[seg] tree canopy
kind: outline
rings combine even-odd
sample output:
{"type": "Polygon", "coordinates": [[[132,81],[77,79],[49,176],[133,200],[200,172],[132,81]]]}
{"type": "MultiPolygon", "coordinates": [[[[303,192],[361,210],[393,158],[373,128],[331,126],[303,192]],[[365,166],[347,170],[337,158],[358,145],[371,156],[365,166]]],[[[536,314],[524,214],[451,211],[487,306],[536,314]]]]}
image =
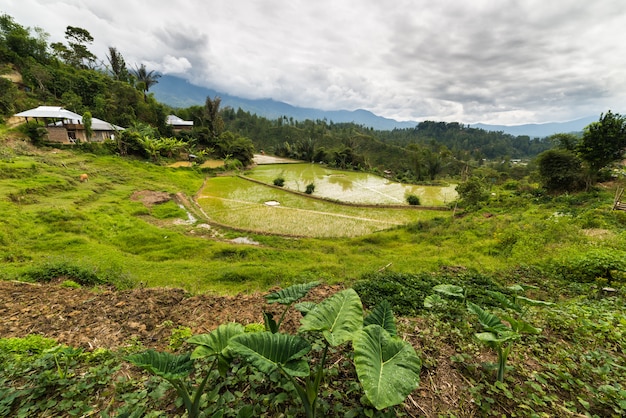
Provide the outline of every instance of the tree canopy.
{"type": "Polygon", "coordinates": [[[582,160],[587,164],[590,171],[590,175],[595,178],[600,170],[610,164],[622,158],[626,149],[626,118],[619,114],[614,114],[610,110],[605,114],[601,115],[599,121],[589,124],[584,130],[582,139],[578,147],[578,152],[582,160]]]}

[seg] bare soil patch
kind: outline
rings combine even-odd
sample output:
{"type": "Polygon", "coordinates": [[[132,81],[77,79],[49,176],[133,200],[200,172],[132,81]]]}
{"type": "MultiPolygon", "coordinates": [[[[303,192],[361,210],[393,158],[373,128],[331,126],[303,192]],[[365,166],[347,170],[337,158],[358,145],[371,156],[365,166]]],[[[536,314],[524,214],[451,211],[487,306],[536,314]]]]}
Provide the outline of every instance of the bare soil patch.
{"type": "Polygon", "coordinates": [[[151,207],[152,205],[164,203],[170,201],[173,197],[172,195],[166,192],[151,191],[147,190],[133,192],[131,196],[131,200],[137,201],[141,201],[146,207],[151,207]]]}
{"type": "MultiPolygon", "coordinates": [[[[172,327],[189,326],[194,334],[210,332],[220,324],[234,321],[245,324],[263,321],[262,310],[281,314],[281,306],[267,305],[262,294],[241,294],[234,296],[223,296],[208,294],[192,296],[181,289],[171,288],[149,288],[120,291],[108,289],[65,288],[57,284],[37,284],[9,281],[0,281],[0,290],[0,337],[24,337],[30,334],[38,334],[75,347],[113,349],[127,345],[132,341],[139,341],[147,347],[163,349],[168,345],[172,327]],[[170,321],[174,325],[164,326],[165,321],[170,321]]],[[[311,292],[308,300],[319,301],[340,289],[335,286],[320,286],[311,292]]],[[[291,312],[285,324],[294,331],[299,324],[299,313],[291,312]]]]}

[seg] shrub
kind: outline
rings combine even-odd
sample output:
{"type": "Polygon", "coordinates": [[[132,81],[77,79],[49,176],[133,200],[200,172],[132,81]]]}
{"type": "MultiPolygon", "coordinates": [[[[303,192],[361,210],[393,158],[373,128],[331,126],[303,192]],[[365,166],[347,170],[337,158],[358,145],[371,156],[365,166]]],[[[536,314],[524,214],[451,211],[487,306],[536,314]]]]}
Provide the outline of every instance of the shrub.
{"type": "Polygon", "coordinates": [[[607,279],[609,285],[612,284],[613,280],[618,279],[626,274],[626,254],[622,251],[607,249],[599,249],[590,251],[576,257],[562,261],[558,267],[561,271],[564,279],[577,282],[591,282],[599,278],[607,279]]]}
{"type": "Polygon", "coordinates": [[[273,182],[274,185],[279,187],[283,187],[285,182],[284,178],[280,177],[278,177],[274,179],[273,182]]]}
{"type": "Polygon", "coordinates": [[[53,280],[61,278],[73,281],[83,286],[88,286],[98,284],[102,284],[103,282],[94,272],[79,266],[71,264],[68,262],[63,261],[59,262],[51,262],[38,267],[33,268],[25,272],[22,277],[23,278],[30,281],[41,282],[49,282],[53,280]]]}
{"type": "Polygon", "coordinates": [[[421,204],[420,201],[419,197],[413,194],[410,194],[406,196],[406,200],[408,204],[413,206],[417,206],[421,204]]]}
{"type": "Polygon", "coordinates": [[[305,194],[312,194],[314,192],[315,188],[315,184],[311,183],[306,186],[305,194]]]}
{"type": "Polygon", "coordinates": [[[31,140],[34,145],[42,145],[42,144],[48,133],[45,127],[41,124],[37,122],[31,121],[20,126],[20,131],[27,135],[31,140]]]}
{"type": "Polygon", "coordinates": [[[61,283],[61,287],[68,288],[79,288],[82,286],[79,284],[72,280],[66,280],[61,283]]]}

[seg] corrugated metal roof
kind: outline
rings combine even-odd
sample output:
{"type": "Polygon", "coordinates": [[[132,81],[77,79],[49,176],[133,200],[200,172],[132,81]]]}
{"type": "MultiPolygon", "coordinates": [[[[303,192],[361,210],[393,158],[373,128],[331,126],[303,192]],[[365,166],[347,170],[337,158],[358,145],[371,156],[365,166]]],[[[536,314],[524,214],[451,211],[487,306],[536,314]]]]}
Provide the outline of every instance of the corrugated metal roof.
{"type": "MultiPolygon", "coordinates": [[[[77,124],[82,124],[82,116],[67,110],[61,107],[49,106],[39,106],[39,107],[22,112],[13,116],[23,117],[42,118],[49,118],[69,120],[77,124]]],[[[95,131],[109,131],[124,130],[124,128],[96,118],[92,118],[92,129],[95,131]]]]}
{"type": "Polygon", "coordinates": [[[81,116],[73,112],[67,110],[61,107],[51,106],[39,106],[39,107],[22,112],[21,112],[13,116],[23,117],[44,118],[65,119],[79,121],[83,118],[81,116]]]}
{"type": "Polygon", "coordinates": [[[166,123],[169,125],[186,126],[193,126],[193,121],[186,121],[180,118],[175,115],[168,115],[166,119],[166,123]]]}
{"type": "MultiPolygon", "coordinates": [[[[95,131],[111,131],[120,130],[118,131],[124,130],[124,128],[96,118],[92,118],[92,129],[95,131]]],[[[81,119],[81,124],[82,122],[82,117],[81,119]]]]}

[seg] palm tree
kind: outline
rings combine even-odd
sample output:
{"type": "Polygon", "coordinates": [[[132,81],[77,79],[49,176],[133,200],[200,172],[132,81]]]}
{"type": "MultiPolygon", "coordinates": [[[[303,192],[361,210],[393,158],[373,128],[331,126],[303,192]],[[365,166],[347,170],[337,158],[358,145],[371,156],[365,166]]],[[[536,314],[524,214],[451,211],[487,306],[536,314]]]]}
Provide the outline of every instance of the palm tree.
{"type": "Polygon", "coordinates": [[[136,87],[142,91],[144,95],[144,101],[147,101],[147,93],[152,86],[158,83],[158,79],[162,76],[154,71],[156,70],[147,71],[145,64],[141,64],[140,68],[135,68],[132,72],[136,79],[136,87]]]}

